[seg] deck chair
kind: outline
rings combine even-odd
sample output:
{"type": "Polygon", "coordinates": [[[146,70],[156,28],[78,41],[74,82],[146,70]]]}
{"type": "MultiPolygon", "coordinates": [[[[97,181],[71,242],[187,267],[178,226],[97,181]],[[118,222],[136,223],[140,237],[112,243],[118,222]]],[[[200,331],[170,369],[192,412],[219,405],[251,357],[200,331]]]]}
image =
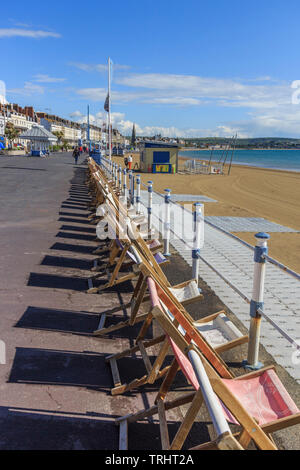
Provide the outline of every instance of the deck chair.
{"type": "MultiPolygon", "coordinates": [[[[97,337],[128,326],[133,326],[138,322],[146,320],[147,316],[147,313],[138,315],[142,303],[146,302],[150,299],[146,295],[147,286],[146,277],[149,273],[146,270],[146,275],[141,273],[129,304],[113,310],[114,311],[101,314],[99,325],[97,329],[94,333],[97,337]],[[115,325],[105,328],[104,325],[107,313],[111,313],[115,314],[118,311],[124,310],[124,308],[130,308],[130,317],[127,321],[122,321],[115,325]]],[[[198,287],[198,282],[195,278],[172,287],[161,268],[164,263],[162,262],[157,262],[158,253],[152,250],[151,249],[151,244],[144,242],[140,236],[137,243],[132,240],[134,244],[132,248],[134,251],[135,259],[138,263],[142,263],[142,259],[147,265],[151,266],[152,272],[155,272],[169,290],[176,298],[180,302],[185,306],[203,299],[203,295],[198,287]]],[[[141,270],[141,264],[138,269],[141,270]]]]}
{"type": "MultiPolygon", "coordinates": [[[[132,222],[120,216],[120,213],[113,212],[108,212],[106,219],[109,227],[112,227],[115,235],[116,248],[116,256],[121,250],[121,253],[115,265],[115,256],[115,254],[112,255],[110,266],[116,265],[115,266],[111,274],[110,269],[106,269],[109,280],[105,285],[100,288],[94,288],[92,282],[93,278],[88,279],[88,284],[89,288],[87,292],[93,294],[129,280],[136,279],[139,273],[138,260],[136,256],[132,251],[132,238],[129,237],[127,233],[127,229],[128,225],[133,234],[136,234],[137,227],[132,228],[132,222]],[[119,275],[121,268],[124,264],[126,257],[133,268],[133,271],[121,277],[119,275]]],[[[143,241],[143,248],[154,265],[154,269],[158,270],[159,273],[164,276],[160,267],[170,261],[159,252],[152,253],[147,243],[143,241]]],[[[139,233],[139,243],[141,243],[142,238],[139,233]]],[[[104,274],[94,276],[94,279],[100,277],[104,274]]]]}
{"type": "MultiPolygon", "coordinates": [[[[204,401],[208,412],[211,417],[215,432],[217,437],[212,441],[202,446],[203,450],[212,448],[220,450],[242,450],[244,449],[232,433],[224,415],[222,406],[213,390],[205,370],[202,364],[199,356],[192,358],[193,363],[188,363],[189,359],[185,358],[185,369],[191,374],[195,374],[198,381],[198,387],[195,392],[187,393],[171,401],[164,400],[170,385],[166,386],[166,382],[170,382],[170,377],[174,375],[183,361],[179,362],[177,350],[174,348],[174,354],[176,358],[156,398],[154,405],[148,409],[124,416],[116,419],[116,424],[119,425],[119,450],[128,450],[128,425],[134,422],[143,421],[157,414],[159,418],[160,432],[160,437],[162,450],[181,449],[187,436],[183,436],[182,442],[178,442],[178,432],[177,435],[177,441],[170,442],[166,413],[171,410],[191,404],[186,415],[188,416],[196,406],[199,411],[204,401]]],[[[171,348],[176,344],[168,337],[171,348]]],[[[195,353],[195,351],[190,351],[189,354],[195,353]]],[[[182,371],[184,366],[181,366],[182,371]]]]}
{"type": "Polygon", "coordinates": [[[229,378],[233,377],[226,365],[218,354],[248,341],[248,336],[242,335],[239,331],[226,316],[224,311],[216,313],[196,322],[195,323],[188,313],[173,295],[166,287],[161,288],[153,279],[148,277],[147,282],[151,300],[151,310],[148,314],[137,338],[135,346],[122,352],[111,355],[106,358],[106,362],[110,364],[115,387],[111,391],[112,395],[122,394],[145,384],[152,384],[168,372],[170,366],[163,367],[167,355],[169,351],[169,344],[164,334],[157,337],[152,340],[145,340],[146,333],[154,318],[153,309],[159,308],[163,315],[171,322],[173,322],[181,329],[181,333],[189,335],[199,345],[215,366],[225,377],[229,378]],[[137,352],[139,350],[146,369],[146,374],[128,383],[122,383],[117,364],[117,360],[131,355],[137,352]],[[147,352],[147,349],[162,342],[162,344],[153,365],[147,352]],[[185,331],[177,319],[178,315],[186,330],[185,331]]]}
{"type": "MultiPolygon", "coordinates": [[[[204,368],[213,390],[222,405],[224,416],[229,423],[240,425],[241,429],[235,437],[242,448],[247,448],[252,440],[260,450],[277,450],[271,435],[272,432],[300,423],[300,411],[277,376],[272,366],[235,378],[224,379],[216,369],[216,363],[212,364],[205,353],[201,352],[195,341],[195,338],[186,332],[186,323],[184,318],[178,315],[176,323],[166,316],[157,301],[153,313],[165,333],[174,355],[174,359],[155,400],[155,406],[137,413],[126,416],[117,420],[122,434],[122,442],[126,442],[126,432],[128,423],[140,420],[155,414],[159,415],[161,433],[162,449],[177,450],[181,449],[191,429],[202,404],[205,393],[203,389],[203,375],[199,374],[199,359],[204,368]],[[191,404],[171,444],[170,445],[167,427],[166,411],[186,403],[191,404]],[[181,369],[188,381],[193,387],[195,391],[171,402],[166,401],[166,396],[179,369],[181,369]],[[187,355],[193,360],[193,364],[188,360],[187,355]],[[182,328],[177,328],[179,323],[182,328]]],[[[215,441],[197,446],[191,450],[219,449],[219,439],[215,441]]]]}

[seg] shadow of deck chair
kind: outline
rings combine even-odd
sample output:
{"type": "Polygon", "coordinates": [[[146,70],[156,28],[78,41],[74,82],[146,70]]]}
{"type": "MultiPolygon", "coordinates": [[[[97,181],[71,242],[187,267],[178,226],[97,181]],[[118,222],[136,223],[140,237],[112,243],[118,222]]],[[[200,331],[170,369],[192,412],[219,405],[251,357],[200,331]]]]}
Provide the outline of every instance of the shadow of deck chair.
{"type": "MultiPolygon", "coordinates": [[[[148,276],[147,282],[151,300],[151,310],[145,318],[143,325],[137,338],[135,346],[122,352],[111,355],[106,358],[106,362],[110,364],[114,383],[114,387],[111,391],[112,395],[122,394],[146,384],[152,384],[168,372],[170,366],[163,367],[164,363],[169,351],[169,343],[164,334],[161,335],[151,340],[145,340],[146,334],[154,317],[154,312],[158,309],[167,320],[178,327],[183,335],[189,335],[199,345],[215,366],[225,377],[230,378],[233,376],[224,362],[219,355],[220,353],[244,343],[248,341],[248,336],[244,336],[229,320],[224,311],[219,312],[204,318],[200,321],[194,322],[192,318],[169,290],[148,276]],[[139,377],[128,383],[122,383],[118,369],[117,360],[136,353],[140,351],[145,367],[147,373],[143,376],[139,377]],[[153,364],[151,363],[149,355],[147,353],[147,349],[161,343],[162,344],[153,364]],[[184,330],[180,323],[184,324],[186,329],[184,330]],[[178,322],[177,317],[179,317],[181,322],[178,322]]],[[[146,275],[149,271],[146,271],[142,265],[142,270],[146,275]]]]}
{"type": "MultiPolygon", "coordinates": [[[[205,393],[203,389],[203,368],[209,380],[215,395],[218,397],[223,409],[224,416],[229,423],[240,425],[241,429],[235,436],[241,448],[247,448],[252,440],[260,450],[276,450],[277,448],[272,438],[271,433],[300,423],[300,411],[277,376],[272,366],[236,378],[224,379],[212,364],[195,343],[191,336],[183,332],[186,324],[182,317],[181,329],[162,312],[161,308],[157,305],[154,309],[154,316],[160,324],[173,351],[174,359],[156,398],[154,406],[146,410],[117,419],[116,423],[120,425],[120,444],[127,443],[127,435],[128,423],[144,419],[155,414],[159,415],[162,449],[177,450],[181,449],[194,423],[202,404],[205,393]],[[196,391],[169,402],[165,399],[179,368],[183,372],[188,381],[196,391]],[[166,415],[166,411],[187,403],[191,404],[171,444],[169,439],[166,415]],[[188,361],[187,354],[192,362],[188,361]]],[[[227,434],[219,433],[218,439],[212,442],[199,445],[189,450],[220,449],[220,435],[227,438],[227,434]]],[[[233,444],[230,436],[229,443],[229,447],[233,444]]]]}

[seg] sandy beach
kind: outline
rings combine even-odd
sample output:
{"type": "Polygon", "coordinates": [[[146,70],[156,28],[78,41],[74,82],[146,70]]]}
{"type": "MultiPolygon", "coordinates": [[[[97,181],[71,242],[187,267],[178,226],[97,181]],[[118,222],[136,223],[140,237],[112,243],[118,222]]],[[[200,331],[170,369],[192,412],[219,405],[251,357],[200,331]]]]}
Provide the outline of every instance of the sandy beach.
{"type": "MultiPolygon", "coordinates": [[[[154,183],[154,190],[161,192],[166,188],[170,188],[174,193],[185,194],[205,195],[218,201],[217,203],[205,203],[205,214],[213,216],[259,217],[300,231],[300,173],[265,169],[236,165],[232,167],[230,176],[224,175],[192,175],[178,174],[174,175],[154,174],[141,174],[142,182],[146,183],[151,179],[154,183]]],[[[270,255],[294,270],[300,273],[300,233],[271,233],[271,238],[269,242],[270,255]]],[[[251,244],[255,244],[254,233],[240,232],[234,234],[251,244]]],[[[133,161],[139,163],[139,154],[133,154],[133,161]]],[[[114,157],[114,161],[123,164],[123,158],[114,157]]],[[[180,158],[180,164],[186,159],[180,158]]]]}

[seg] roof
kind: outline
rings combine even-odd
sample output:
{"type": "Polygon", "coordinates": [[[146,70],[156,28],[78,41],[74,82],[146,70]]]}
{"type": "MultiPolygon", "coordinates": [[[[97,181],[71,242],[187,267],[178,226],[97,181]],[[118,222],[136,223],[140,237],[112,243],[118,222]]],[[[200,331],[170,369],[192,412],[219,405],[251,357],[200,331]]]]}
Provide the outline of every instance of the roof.
{"type": "Polygon", "coordinates": [[[34,125],[33,125],[31,129],[26,130],[25,132],[18,136],[19,138],[31,140],[46,141],[51,141],[55,142],[58,140],[56,136],[50,132],[48,131],[42,126],[36,124],[34,125]]]}
{"type": "Polygon", "coordinates": [[[145,142],[141,142],[145,145],[145,148],[177,148],[179,147],[178,144],[171,143],[160,141],[143,141],[145,142]]]}

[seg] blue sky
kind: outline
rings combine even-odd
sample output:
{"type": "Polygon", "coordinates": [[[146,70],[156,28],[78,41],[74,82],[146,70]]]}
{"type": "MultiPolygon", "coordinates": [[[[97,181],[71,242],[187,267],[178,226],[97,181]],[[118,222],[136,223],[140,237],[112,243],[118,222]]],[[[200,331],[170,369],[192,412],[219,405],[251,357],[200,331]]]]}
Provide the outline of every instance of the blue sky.
{"type": "Polygon", "coordinates": [[[300,3],[296,0],[266,0],[246,2],[239,0],[184,1],[171,0],[132,0],[108,2],[91,1],[81,2],[52,0],[46,4],[39,1],[23,2],[16,0],[11,5],[7,2],[1,6],[0,45],[1,55],[0,79],[6,83],[6,100],[24,105],[33,105],[36,110],[45,111],[75,120],[84,121],[88,102],[95,123],[100,124],[106,119],[103,108],[107,87],[107,57],[111,57],[114,63],[112,90],[113,121],[123,133],[130,134],[133,122],[137,123],[137,133],[152,135],[156,133],[171,136],[231,136],[237,132],[240,137],[285,136],[300,137],[300,106],[297,88],[291,88],[293,81],[300,80],[299,61],[300,30],[299,25],[300,3]]]}

